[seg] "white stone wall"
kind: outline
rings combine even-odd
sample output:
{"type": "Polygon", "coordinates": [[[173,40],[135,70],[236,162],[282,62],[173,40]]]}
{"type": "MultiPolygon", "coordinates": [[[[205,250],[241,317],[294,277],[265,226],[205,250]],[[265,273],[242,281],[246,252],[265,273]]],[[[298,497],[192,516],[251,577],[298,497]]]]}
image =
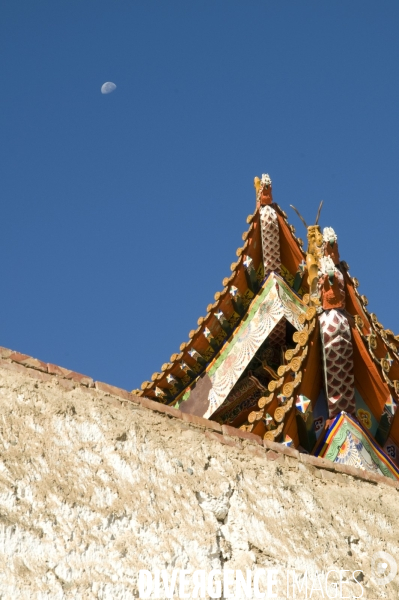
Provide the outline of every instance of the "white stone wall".
{"type": "MultiPolygon", "coordinates": [[[[377,586],[371,576],[370,560],[374,552],[383,550],[399,558],[398,493],[394,488],[314,469],[288,457],[283,462],[269,460],[254,453],[253,448],[241,449],[219,443],[201,429],[137,406],[119,408],[110,404],[103,393],[80,388],[67,391],[55,380],[43,382],[0,368],[0,599],[132,599],[138,597],[137,578],[139,569],[236,569],[277,568],[283,580],[287,569],[324,573],[331,569],[364,569],[364,598],[399,598],[399,575],[387,586],[377,586]]],[[[360,587],[353,582],[344,588],[347,596],[360,595],[360,587]]],[[[278,587],[278,598],[286,598],[284,584],[278,587]]],[[[312,598],[322,598],[322,593],[313,591],[312,598]]]]}

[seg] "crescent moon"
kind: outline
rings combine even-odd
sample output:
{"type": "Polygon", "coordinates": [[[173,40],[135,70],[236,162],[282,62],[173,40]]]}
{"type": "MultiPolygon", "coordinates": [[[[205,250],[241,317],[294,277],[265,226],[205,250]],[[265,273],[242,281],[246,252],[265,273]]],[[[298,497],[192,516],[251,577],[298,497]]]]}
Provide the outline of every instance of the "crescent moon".
{"type": "Polygon", "coordinates": [[[101,87],[101,93],[104,94],[108,94],[112,92],[116,89],[117,86],[112,82],[105,82],[101,87]]]}

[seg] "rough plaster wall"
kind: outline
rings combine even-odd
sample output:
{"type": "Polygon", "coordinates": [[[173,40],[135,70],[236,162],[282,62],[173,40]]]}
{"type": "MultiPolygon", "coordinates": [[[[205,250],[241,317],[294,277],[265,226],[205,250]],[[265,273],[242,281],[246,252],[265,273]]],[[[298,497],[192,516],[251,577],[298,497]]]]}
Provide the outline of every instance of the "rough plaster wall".
{"type": "MultiPolygon", "coordinates": [[[[378,549],[399,556],[397,505],[397,490],[344,476],[331,475],[331,481],[320,479],[320,472],[309,470],[297,461],[278,464],[208,439],[202,430],[193,428],[180,421],[134,406],[128,410],[110,405],[99,391],[96,398],[80,388],[68,392],[55,382],[36,382],[23,374],[0,370],[1,435],[0,490],[0,598],[81,599],[128,599],[137,597],[137,573],[140,568],[175,568],[207,569],[225,567],[236,569],[268,567],[305,569],[315,564],[320,571],[330,568],[365,569],[365,598],[397,598],[399,587],[394,581],[385,588],[375,587],[370,579],[370,556],[378,549]]],[[[358,596],[359,587],[352,588],[358,596]]]]}

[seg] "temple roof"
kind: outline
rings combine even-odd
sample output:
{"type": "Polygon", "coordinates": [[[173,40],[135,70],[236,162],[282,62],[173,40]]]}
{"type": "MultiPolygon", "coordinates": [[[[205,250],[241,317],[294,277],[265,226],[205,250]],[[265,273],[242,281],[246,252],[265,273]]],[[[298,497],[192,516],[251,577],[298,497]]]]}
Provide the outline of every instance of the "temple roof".
{"type": "Polygon", "coordinates": [[[162,403],[179,407],[182,411],[218,420],[276,441],[292,440],[293,445],[314,452],[316,439],[321,440],[320,430],[326,431],[331,420],[343,410],[359,421],[382,447],[391,444],[391,451],[399,453],[399,414],[396,410],[399,392],[399,336],[384,328],[375,314],[369,312],[367,298],[358,292],[359,281],[350,275],[348,263],[340,260],[336,233],[328,226],[322,232],[317,224],[307,227],[308,248],[305,253],[303,241],[295,235],[295,227],[289,224],[286,212],[273,201],[271,179],[267,176],[255,179],[256,209],[247,219],[248,228],[242,235],[243,245],[236,250],[236,259],[231,265],[231,274],[223,280],[223,289],[215,294],[214,299],[180,348],[136,393],[162,403]]]}

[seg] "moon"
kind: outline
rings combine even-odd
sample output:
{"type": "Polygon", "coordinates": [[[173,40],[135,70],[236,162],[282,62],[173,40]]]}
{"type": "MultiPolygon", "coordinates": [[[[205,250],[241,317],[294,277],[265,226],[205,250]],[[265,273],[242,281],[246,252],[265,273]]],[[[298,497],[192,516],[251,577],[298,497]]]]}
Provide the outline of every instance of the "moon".
{"type": "Polygon", "coordinates": [[[101,93],[104,94],[108,94],[112,92],[116,89],[117,86],[112,82],[105,82],[101,87],[101,93]]]}

